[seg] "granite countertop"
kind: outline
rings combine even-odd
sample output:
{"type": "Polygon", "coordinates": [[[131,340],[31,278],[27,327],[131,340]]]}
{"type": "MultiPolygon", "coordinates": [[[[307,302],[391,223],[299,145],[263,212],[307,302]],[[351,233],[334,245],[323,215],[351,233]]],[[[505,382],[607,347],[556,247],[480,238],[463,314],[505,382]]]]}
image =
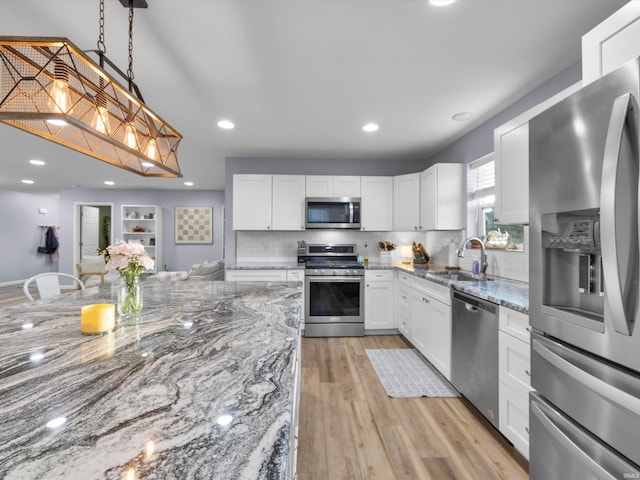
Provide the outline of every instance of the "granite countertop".
{"type": "Polygon", "coordinates": [[[115,303],[116,287],[94,287],[62,297],[0,309],[0,397],[3,403],[0,412],[0,479],[78,478],[88,479],[170,479],[174,478],[263,479],[285,478],[294,387],[293,364],[299,340],[302,287],[282,282],[144,282],[144,313],[137,319],[119,323],[114,332],[99,336],[83,336],[80,332],[80,307],[92,303],[115,303]],[[58,427],[47,427],[47,423],[61,416],[67,420],[58,427]]]}
{"type": "MultiPolygon", "coordinates": [[[[445,270],[444,266],[432,265],[425,267],[417,267],[404,265],[400,263],[392,264],[371,264],[365,268],[373,270],[399,269],[417,277],[432,281],[489,301],[523,313],[528,314],[529,296],[529,283],[488,275],[489,281],[455,281],[433,274],[433,272],[441,272],[445,270]]],[[[461,272],[471,276],[471,272],[463,271],[461,272]]],[[[457,273],[454,269],[449,273],[457,273]]]]}

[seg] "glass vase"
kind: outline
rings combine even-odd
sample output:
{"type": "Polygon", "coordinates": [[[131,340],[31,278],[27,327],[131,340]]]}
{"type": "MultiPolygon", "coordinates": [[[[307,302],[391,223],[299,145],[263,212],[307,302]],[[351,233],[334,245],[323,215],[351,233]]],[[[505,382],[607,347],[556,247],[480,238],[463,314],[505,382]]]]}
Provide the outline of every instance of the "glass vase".
{"type": "Polygon", "coordinates": [[[122,282],[118,291],[117,306],[119,315],[127,317],[128,316],[136,315],[141,313],[143,308],[143,303],[142,290],[137,276],[133,278],[122,282]]]}

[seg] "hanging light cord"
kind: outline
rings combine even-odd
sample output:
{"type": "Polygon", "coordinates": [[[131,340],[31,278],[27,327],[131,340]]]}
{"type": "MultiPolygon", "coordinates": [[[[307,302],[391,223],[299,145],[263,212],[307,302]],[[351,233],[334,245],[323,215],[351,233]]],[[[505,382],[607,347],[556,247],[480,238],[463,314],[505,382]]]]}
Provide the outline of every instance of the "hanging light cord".
{"type": "Polygon", "coordinates": [[[98,51],[102,54],[106,54],[106,46],[104,40],[104,0],[100,0],[99,10],[100,14],[99,29],[99,38],[97,42],[98,51]]]}

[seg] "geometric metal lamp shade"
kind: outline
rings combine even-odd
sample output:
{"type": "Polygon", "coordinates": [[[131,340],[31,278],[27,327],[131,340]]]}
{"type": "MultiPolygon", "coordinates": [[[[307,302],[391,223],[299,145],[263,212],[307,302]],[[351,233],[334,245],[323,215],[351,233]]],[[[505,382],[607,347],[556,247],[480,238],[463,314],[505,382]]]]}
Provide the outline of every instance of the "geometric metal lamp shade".
{"type": "MultiPolygon", "coordinates": [[[[0,121],[125,169],[148,177],[182,177],[177,159],[177,149],[182,136],[145,105],[139,91],[132,81],[127,89],[113,79],[104,69],[65,37],[18,37],[0,36],[0,121]]],[[[118,70],[106,57],[100,56],[100,63],[106,60],[113,68],[118,70]]]]}

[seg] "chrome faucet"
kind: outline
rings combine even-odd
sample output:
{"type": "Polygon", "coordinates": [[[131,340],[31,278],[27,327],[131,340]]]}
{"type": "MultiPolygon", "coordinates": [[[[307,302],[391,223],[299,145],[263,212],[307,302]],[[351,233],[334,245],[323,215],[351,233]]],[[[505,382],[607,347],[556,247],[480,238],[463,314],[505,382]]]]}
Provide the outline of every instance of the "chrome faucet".
{"type": "Polygon", "coordinates": [[[473,240],[477,241],[480,245],[481,251],[480,274],[485,274],[488,266],[487,257],[485,248],[484,243],[479,237],[468,237],[463,243],[458,251],[458,258],[464,258],[465,249],[468,243],[473,240]]]}

